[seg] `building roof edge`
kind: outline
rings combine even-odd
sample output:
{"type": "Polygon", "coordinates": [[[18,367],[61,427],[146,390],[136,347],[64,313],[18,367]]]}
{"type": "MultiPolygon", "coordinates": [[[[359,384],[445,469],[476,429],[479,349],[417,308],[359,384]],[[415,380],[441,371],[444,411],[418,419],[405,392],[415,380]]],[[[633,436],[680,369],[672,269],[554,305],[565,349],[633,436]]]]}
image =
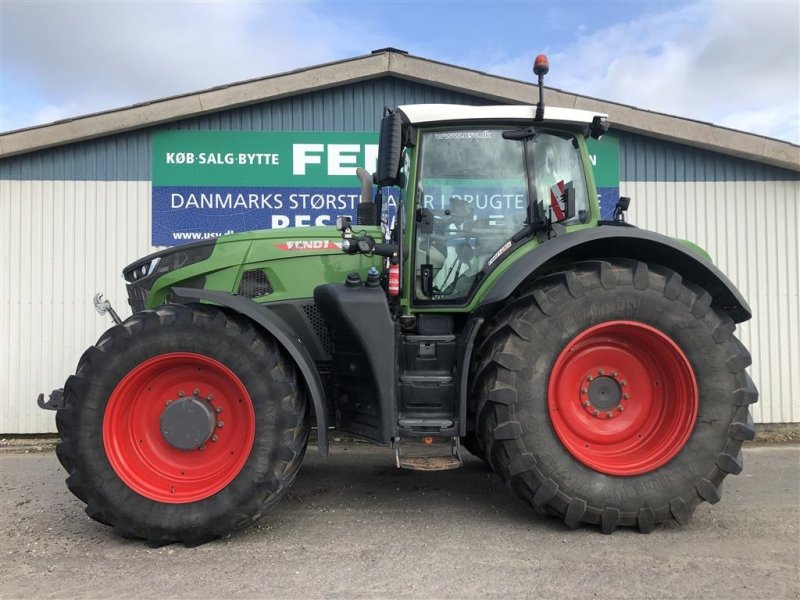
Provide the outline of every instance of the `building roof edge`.
{"type": "MultiPolygon", "coordinates": [[[[530,104],[538,101],[537,85],[416,56],[390,48],[359,56],[185,94],[0,134],[0,158],[12,156],[199,116],[206,114],[385,76],[391,76],[512,104],[530,104]]],[[[688,145],[800,172],[800,146],[788,142],[725,127],[547,87],[546,101],[548,105],[607,113],[614,128],[656,138],[688,145]]]]}

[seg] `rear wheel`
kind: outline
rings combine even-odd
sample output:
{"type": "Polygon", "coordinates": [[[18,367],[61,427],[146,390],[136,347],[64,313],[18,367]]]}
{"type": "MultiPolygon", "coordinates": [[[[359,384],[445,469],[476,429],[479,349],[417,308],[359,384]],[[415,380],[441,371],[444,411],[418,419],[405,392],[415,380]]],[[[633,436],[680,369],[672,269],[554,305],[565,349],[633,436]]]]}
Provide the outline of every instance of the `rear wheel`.
{"type": "Polygon", "coordinates": [[[143,538],[155,545],[178,541],[193,545],[226,535],[253,522],[281,498],[296,474],[303,457],[308,434],[307,403],[297,381],[293,365],[272,339],[255,329],[249,321],[212,307],[173,305],[137,314],[110,330],[82,356],[75,376],[69,378],[65,387],[66,408],[59,412],[58,425],[62,438],[57,450],[70,475],[67,481],[70,490],[87,504],[86,513],[96,520],[115,527],[123,536],[143,538]]]}
{"type": "Polygon", "coordinates": [[[622,259],[577,264],[568,270],[548,276],[524,289],[518,299],[499,314],[479,349],[474,399],[478,420],[478,432],[492,467],[518,494],[541,512],[558,516],[572,527],[591,522],[609,533],[621,525],[634,525],[646,533],[663,521],[687,522],[698,502],[718,502],[724,477],[741,471],[741,442],[755,435],[748,408],[758,395],[744,369],[751,363],[746,349],[733,337],[734,325],[729,317],[711,306],[711,295],[668,269],[622,259]]]}
{"type": "Polygon", "coordinates": [[[476,432],[472,431],[468,431],[461,439],[461,443],[464,448],[474,456],[484,461],[486,461],[485,451],[481,444],[476,432]]]}

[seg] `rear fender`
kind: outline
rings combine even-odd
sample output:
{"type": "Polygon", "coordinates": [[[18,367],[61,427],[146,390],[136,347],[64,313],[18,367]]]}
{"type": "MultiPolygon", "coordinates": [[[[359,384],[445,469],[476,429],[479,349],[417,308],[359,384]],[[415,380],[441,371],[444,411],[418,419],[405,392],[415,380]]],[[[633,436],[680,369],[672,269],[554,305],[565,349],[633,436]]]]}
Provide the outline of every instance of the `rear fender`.
{"type": "Polygon", "coordinates": [[[547,241],[517,260],[500,275],[479,306],[488,309],[508,299],[524,281],[554,270],[564,265],[582,260],[618,257],[630,258],[667,267],[677,272],[684,278],[701,286],[711,294],[714,304],[720,307],[737,323],[749,320],[753,314],[745,299],[728,278],[702,254],[679,241],[657,233],[632,227],[605,225],[573,232],[547,241]]]}
{"type": "Polygon", "coordinates": [[[172,291],[183,299],[190,299],[209,302],[229,308],[249,318],[274,337],[290,355],[299,369],[306,384],[314,406],[318,431],[318,447],[320,455],[328,456],[328,427],[324,388],[314,362],[308,351],[296,334],[286,322],[266,306],[258,304],[247,298],[220,291],[175,287],[172,291]]]}

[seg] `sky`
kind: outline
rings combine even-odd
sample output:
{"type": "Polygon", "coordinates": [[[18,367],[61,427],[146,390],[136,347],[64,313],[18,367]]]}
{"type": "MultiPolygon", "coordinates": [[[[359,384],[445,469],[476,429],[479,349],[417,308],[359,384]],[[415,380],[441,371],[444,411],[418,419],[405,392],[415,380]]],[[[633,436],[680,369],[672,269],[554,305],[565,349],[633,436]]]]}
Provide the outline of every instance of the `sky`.
{"type": "Polygon", "coordinates": [[[391,46],[425,58],[532,82],[532,58],[546,52],[551,63],[545,85],[576,93],[800,143],[800,1],[781,2],[569,2],[506,1],[278,2],[55,2],[0,0],[0,131],[9,131],[360,55],[391,46]]]}

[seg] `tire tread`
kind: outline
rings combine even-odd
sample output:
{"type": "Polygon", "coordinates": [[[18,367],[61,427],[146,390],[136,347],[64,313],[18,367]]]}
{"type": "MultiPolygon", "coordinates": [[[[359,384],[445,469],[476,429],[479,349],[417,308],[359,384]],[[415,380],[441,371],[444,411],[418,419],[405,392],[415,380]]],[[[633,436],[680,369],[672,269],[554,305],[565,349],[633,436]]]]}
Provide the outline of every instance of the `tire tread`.
{"type": "Polygon", "coordinates": [[[274,341],[243,317],[215,307],[196,305],[164,305],[155,309],[134,314],[121,324],[111,328],[80,359],[76,374],[69,377],[65,385],[65,408],[57,413],[57,427],[62,441],[57,446],[57,457],[68,473],[67,486],[74,495],[87,504],[85,511],[90,518],[113,527],[120,536],[131,539],[143,539],[153,548],[179,541],[189,547],[227,536],[245,527],[259,518],[280,499],[295,477],[304,456],[309,426],[308,409],[302,386],[298,384],[293,364],[274,341]],[[197,526],[180,528],[176,525],[134,522],[124,515],[117,506],[118,499],[110,498],[94,489],[95,473],[88,472],[82,459],[79,441],[84,433],[80,427],[82,412],[98,409],[84,402],[94,377],[107,376],[113,369],[115,353],[131,343],[131,339],[148,332],[171,326],[200,327],[220,335],[238,339],[251,347],[259,347],[263,356],[275,362],[270,374],[277,378],[276,387],[294,392],[292,402],[275,402],[279,413],[277,424],[283,428],[290,452],[287,459],[274,461],[268,478],[258,485],[258,499],[249,506],[238,506],[232,498],[227,499],[226,516],[213,522],[204,522],[202,516],[191,515],[197,526]]]}
{"type": "Polygon", "coordinates": [[[726,474],[737,474],[742,470],[741,443],[755,434],[748,406],[757,401],[758,393],[752,381],[743,370],[751,363],[750,354],[734,336],[735,325],[728,315],[713,305],[711,295],[701,287],[682,278],[679,274],[663,267],[629,259],[610,259],[575,263],[564,271],[550,274],[522,287],[519,294],[495,316],[476,346],[479,350],[473,366],[472,402],[477,420],[477,435],[486,449],[490,465],[522,499],[530,502],[537,511],[558,515],[572,529],[584,523],[598,523],[603,533],[611,533],[621,525],[635,525],[643,533],[649,533],[660,523],[672,520],[682,525],[688,522],[696,506],[701,502],[717,503],[721,495],[721,483],[726,474]],[[625,284],[637,290],[659,289],[666,298],[683,302],[695,319],[711,320],[714,341],[723,346],[727,354],[726,365],[729,372],[742,380],[742,385],[734,393],[733,403],[740,407],[730,427],[725,450],[719,454],[712,472],[690,485],[683,495],[669,499],[663,506],[642,506],[634,513],[623,513],[614,506],[592,506],[588,499],[574,497],[541,472],[535,456],[524,450],[522,428],[515,416],[520,396],[513,379],[523,366],[524,344],[531,336],[526,318],[533,311],[547,317],[556,313],[560,299],[581,298],[586,292],[588,280],[594,286],[610,289],[625,284]],[[510,372],[512,381],[499,383],[502,371],[510,372]]]}

